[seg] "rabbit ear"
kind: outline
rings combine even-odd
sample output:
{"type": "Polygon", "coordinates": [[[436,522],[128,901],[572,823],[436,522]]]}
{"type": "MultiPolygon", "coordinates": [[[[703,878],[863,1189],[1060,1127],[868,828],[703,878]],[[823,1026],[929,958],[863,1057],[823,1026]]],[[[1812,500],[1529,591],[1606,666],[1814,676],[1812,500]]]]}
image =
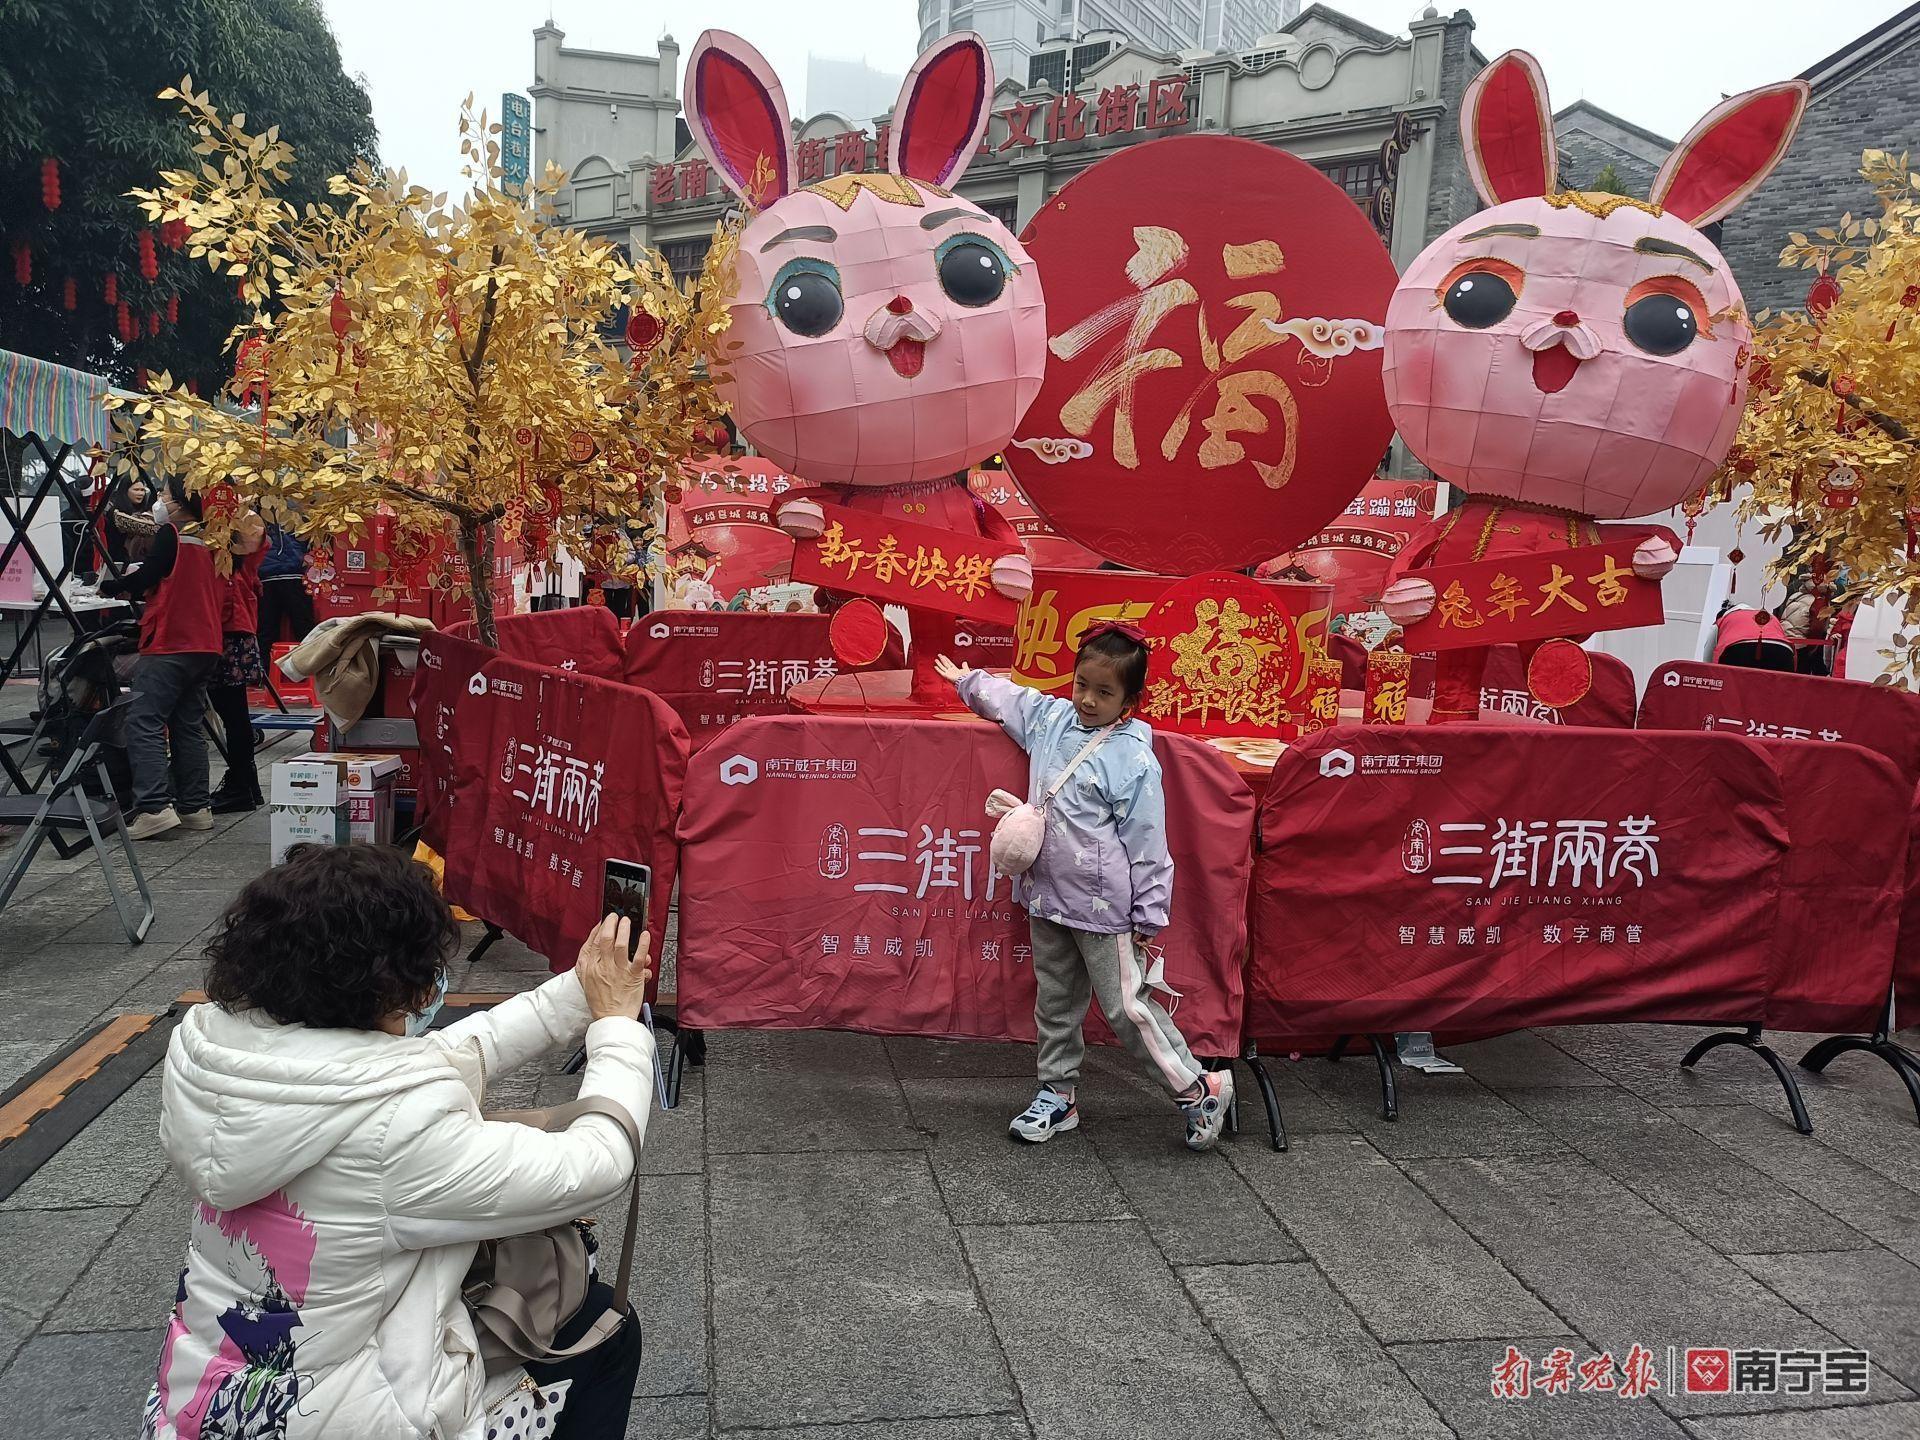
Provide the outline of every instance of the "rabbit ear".
{"type": "Polygon", "coordinates": [[[796,170],[795,149],[787,104],[778,78],[764,57],[750,43],[730,33],[712,28],[699,36],[686,65],[684,103],[693,137],[726,186],[752,206],[764,206],[792,191],[796,170]]]}
{"type": "Polygon", "coordinates": [[[1466,162],[1477,193],[1489,204],[1542,196],[1557,188],[1557,152],[1545,79],[1538,63],[1527,51],[1511,50],[1484,68],[1467,87],[1462,100],[1461,124],[1466,162]]]}
{"type": "Polygon", "coordinates": [[[983,38],[969,31],[951,34],[920,56],[904,80],[893,118],[888,163],[889,171],[945,187],[957,181],[974,157],[989,120],[993,82],[991,59],[983,38]]]}
{"type": "Polygon", "coordinates": [[[1670,153],[1656,178],[1650,196],[1652,202],[1697,228],[1724,217],[1757,188],[1783,157],[1795,133],[1811,92],[1806,81],[1796,79],[1757,88],[1723,101],[1705,116],[1670,153]]]}

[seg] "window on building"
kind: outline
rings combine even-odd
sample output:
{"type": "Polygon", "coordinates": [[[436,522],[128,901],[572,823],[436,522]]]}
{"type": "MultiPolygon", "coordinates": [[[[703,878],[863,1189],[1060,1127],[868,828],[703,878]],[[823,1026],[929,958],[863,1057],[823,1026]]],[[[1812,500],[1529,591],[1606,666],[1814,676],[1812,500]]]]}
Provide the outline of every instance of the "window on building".
{"type": "Polygon", "coordinates": [[[970,29],[973,21],[973,10],[971,5],[955,9],[952,13],[952,17],[948,33],[970,29]]]}
{"type": "Polygon", "coordinates": [[[1015,199],[980,202],[980,208],[1011,231],[1016,229],[1018,205],[1015,199]]]}
{"type": "Polygon", "coordinates": [[[1318,165],[1321,172],[1342,188],[1355,203],[1364,209],[1373,195],[1383,185],[1384,177],[1378,157],[1359,159],[1318,165]]]}
{"type": "Polygon", "coordinates": [[[1030,56],[1029,61],[1029,88],[1048,87],[1063,95],[1068,89],[1067,71],[1069,60],[1068,52],[1060,50],[1030,56]]]}
{"type": "Polygon", "coordinates": [[[695,239],[668,241],[661,245],[661,252],[676,278],[684,278],[697,275],[701,270],[711,243],[710,238],[704,236],[695,239]]]}

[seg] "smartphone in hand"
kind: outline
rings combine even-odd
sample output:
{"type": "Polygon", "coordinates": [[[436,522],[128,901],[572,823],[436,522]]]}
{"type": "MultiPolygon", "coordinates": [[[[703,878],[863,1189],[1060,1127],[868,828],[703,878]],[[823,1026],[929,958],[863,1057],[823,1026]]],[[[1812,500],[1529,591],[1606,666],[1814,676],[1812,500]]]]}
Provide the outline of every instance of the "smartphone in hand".
{"type": "Polygon", "coordinates": [[[648,931],[652,880],[651,867],[640,862],[609,858],[603,862],[603,892],[602,913],[619,915],[630,920],[629,961],[634,958],[641,938],[648,931]]]}

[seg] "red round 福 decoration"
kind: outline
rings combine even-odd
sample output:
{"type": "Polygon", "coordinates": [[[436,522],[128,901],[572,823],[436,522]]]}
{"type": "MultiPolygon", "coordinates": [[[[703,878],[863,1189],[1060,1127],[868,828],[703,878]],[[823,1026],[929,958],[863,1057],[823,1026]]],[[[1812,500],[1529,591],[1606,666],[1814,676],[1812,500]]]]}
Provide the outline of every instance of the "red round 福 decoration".
{"type": "Polygon", "coordinates": [[[1177,574],[1251,566],[1293,548],[1338,515],[1374,472],[1394,432],[1384,398],[1380,341],[1397,274],[1379,234],[1345,192],[1303,160],[1250,140],[1216,135],[1174,137],[1115,151],[1074,178],[1040,210],[1021,237],[1044,281],[1050,354],[1044,380],[1004,454],[1022,489],[1060,535],[1127,566],[1177,574]],[[1299,324],[1278,333],[1267,321],[1299,324]]]}
{"type": "Polygon", "coordinates": [[[1824,318],[1841,296],[1841,286],[1831,274],[1821,273],[1810,286],[1805,303],[1807,312],[1816,322],[1824,318]]]}
{"type": "Polygon", "coordinates": [[[637,354],[644,354],[651,351],[661,338],[664,329],[663,322],[643,309],[634,307],[626,324],[625,335],[628,346],[637,354]]]}
{"type": "Polygon", "coordinates": [[[1584,699],[1592,688],[1593,679],[1591,658],[1581,646],[1563,637],[1544,640],[1527,661],[1527,680],[1530,693],[1535,700],[1554,709],[1564,709],[1584,699]]]}
{"type": "Polygon", "coordinates": [[[856,598],[848,601],[833,613],[829,627],[829,637],[834,656],[840,665],[848,669],[857,669],[877,663],[885,652],[889,626],[881,607],[869,599],[856,598]]]}

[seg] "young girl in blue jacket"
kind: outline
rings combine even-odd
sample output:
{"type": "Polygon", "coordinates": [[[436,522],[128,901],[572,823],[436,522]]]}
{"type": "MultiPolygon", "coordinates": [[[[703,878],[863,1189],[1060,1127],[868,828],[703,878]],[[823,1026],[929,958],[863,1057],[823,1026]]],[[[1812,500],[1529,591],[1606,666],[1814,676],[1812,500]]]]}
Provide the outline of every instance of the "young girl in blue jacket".
{"type": "Polygon", "coordinates": [[[1130,717],[1145,686],[1148,652],[1144,635],[1135,627],[1111,621],[1088,629],[1079,647],[1070,702],[940,658],[937,667],[972,711],[996,723],[1030,756],[1029,797],[1036,805],[1092,739],[1106,734],[1045,808],[1045,837],[1033,866],[1014,881],[1014,897],[1030,911],[1040,1091],[1010,1126],[1012,1136],[1039,1143],[1078,1125],[1077,1086],[1085,1048],[1081,1025],[1093,994],[1118,1039],[1167,1084],[1185,1118],[1188,1147],[1202,1151],[1218,1140],[1233,1094],[1231,1071],[1204,1071],[1147,983],[1144,952],[1168,921],[1174,870],[1166,835],[1162,779],[1149,725],[1130,717]]]}

